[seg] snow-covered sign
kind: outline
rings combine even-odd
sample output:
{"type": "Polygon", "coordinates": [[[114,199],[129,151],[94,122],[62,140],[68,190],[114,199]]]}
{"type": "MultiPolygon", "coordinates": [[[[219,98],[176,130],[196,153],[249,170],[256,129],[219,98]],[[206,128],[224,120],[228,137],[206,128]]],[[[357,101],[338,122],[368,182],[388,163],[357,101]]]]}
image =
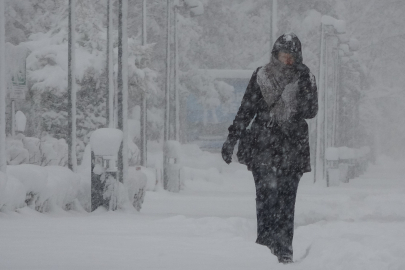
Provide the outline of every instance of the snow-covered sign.
{"type": "Polygon", "coordinates": [[[100,156],[113,156],[117,155],[120,146],[123,138],[123,134],[121,130],[110,128],[103,128],[97,130],[93,132],[90,138],[90,143],[93,151],[95,155],[100,156]]]}
{"type": "Polygon", "coordinates": [[[16,126],[16,130],[22,132],[26,131],[25,130],[26,124],[27,119],[24,113],[20,111],[17,111],[15,116],[16,126]]]}
{"type": "Polygon", "coordinates": [[[27,85],[26,66],[26,60],[28,52],[27,48],[20,46],[15,46],[7,42],[6,47],[6,61],[8,68],[8,78],[9,82],[8,86],[10,94],[10,99],[25,99],[25,94],[28,89],[27,85]]]}

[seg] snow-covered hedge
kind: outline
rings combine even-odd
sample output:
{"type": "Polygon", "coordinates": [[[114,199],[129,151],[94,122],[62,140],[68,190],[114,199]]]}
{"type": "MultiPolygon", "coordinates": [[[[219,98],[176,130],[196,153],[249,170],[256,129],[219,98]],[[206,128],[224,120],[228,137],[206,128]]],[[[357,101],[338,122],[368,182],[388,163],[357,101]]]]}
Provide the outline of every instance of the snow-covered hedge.
{"type": "MultiPolygon", "coordinates": [[[[91,206],[91,181],[90,168],[82,168],[78,173],[74,173],[66,167],[56,166],[50,166],[42,167],[37,165],[25,164],[20,165],[7,166],[7,174],[0,173],[0,211],[13,211],[19,208],[25,207],[29,207],[40,212],[47,212],[56,209],[70,210],[73,209],[80,210],[84,209],[90,212],[91,206]]],[[[138,169],[130,167],[129,172],[130,177],[126,184],[119,184],[119,188],[118,207],[125,207],[130,204],[139,211],[142,205],[147,185],[147,175],[138,169]]]]}

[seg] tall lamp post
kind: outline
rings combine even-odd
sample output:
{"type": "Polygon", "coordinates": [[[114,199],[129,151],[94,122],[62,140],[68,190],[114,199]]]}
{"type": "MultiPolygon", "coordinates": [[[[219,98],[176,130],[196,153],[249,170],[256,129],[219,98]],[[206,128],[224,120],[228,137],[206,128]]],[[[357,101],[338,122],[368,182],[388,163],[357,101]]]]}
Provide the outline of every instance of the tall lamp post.
{"type": "Polygon", "coordinates": [[[118,155],[118,163],[119,181],[123,183],[128,179],[128,53],[127,42],[128,38],[127,33],[127,22],[128,0],[119,0],[118,4],[119,6],[118,25],[118,98],[117,96],[118,104],[118,129],[122,130],[123,134],[123,138],[118,155]]]}
{"type": "Polygon", "coordinates": [[[68,157],[68,165],[71,170],[75,172],[77,171],[76,141],[76,97],[75,62],[75,22],[75,14],[76,0],[69,0],[69,20],[68,43],[68,128],[69,132],[68,137],[68,146],[69,150],[68,157]]]}

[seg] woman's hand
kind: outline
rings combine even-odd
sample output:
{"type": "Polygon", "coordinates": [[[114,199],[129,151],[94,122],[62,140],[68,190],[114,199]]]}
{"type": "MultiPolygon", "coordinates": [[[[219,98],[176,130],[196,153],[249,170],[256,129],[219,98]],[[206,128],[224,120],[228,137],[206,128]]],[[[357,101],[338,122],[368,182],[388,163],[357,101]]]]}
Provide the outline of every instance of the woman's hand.
{"type": "Polygon", "coordinates": [[[221,152],[223,160],[228,164],[230,164],[232,160],[232,158],[234,147],[236,144],[237,140],[233,139],[232,139],[228,137],[226,141],[224,143],[221,152]]]}

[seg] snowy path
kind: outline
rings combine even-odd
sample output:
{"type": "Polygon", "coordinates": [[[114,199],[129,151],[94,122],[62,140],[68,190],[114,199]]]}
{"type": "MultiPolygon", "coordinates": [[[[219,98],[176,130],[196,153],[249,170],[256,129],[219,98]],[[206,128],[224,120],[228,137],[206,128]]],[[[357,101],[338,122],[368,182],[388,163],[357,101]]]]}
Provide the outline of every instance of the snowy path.
{"type": "Polygon", "coordinates": [[[308,269],[383,270],[405,270],[405,166],[393,163],[389,166],[377,166],[370,168],[367,174],[340,187],[328,188],[311,184],[311,175],[304,175],[300,184],[296,212],[296,227],[294,243],[295,259],[305,258],[292,265],[280,265],[267,248],[254,244],[256,227],[255,216],[254,186],[251,175],[244,170],[225,174],[221,182],[188,181],[186,190],[177,195],[161,191],[148,193],[141,213],[121,212],[101,212],[90,214],[60,212],[43,215],[25,208],[18,213],[0,213],[0,269],[139,269],[220,269],[308,269]]]}

